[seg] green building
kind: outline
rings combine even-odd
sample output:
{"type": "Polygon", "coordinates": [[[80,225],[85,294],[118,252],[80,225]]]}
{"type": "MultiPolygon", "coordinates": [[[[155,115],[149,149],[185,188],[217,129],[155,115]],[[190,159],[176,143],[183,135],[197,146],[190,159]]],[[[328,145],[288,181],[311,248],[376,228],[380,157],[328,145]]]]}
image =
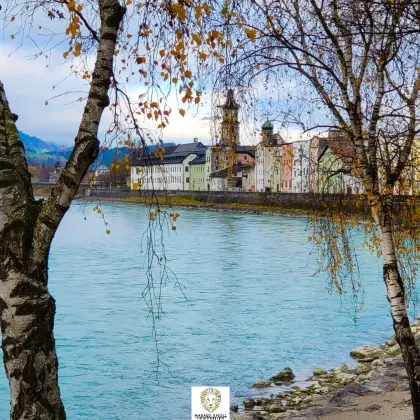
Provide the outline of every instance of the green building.
{"type": "Polygon", "coordinates": [[[190,190],[195,191],[203,191],[207,190],[206,181],[205,169],[206,155],[198,157],[193,160],[189,162],[190,168],[190,177],[189,182],[190,190]]]}

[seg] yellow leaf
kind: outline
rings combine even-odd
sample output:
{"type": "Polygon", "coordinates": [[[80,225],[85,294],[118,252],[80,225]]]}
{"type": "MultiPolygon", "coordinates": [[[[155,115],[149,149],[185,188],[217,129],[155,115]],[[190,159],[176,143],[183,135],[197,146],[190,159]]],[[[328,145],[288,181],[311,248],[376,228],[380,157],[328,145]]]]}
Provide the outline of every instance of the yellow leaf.
{"type": "Polygon", "coordinates": [[[256,31],[255,29],[247,28],[245,29],[245,33],[251,41],[251,42],[255,42],[256,40],[256,31]]]}
{"type": "Polygon", "coordinates": [[[159,53],[162,58],[165,54],[165,51],[164,50],[160,50],[159,53]]]}
{"type": "Polygon", "coordinates": [[[198,44],[196,45],[201,45],[202,43],[200,36],[198,34],[194,33],[192,36],[192,39],[198,44]]]}
{"type": "Polygon", "coordinates": [[[174,77],[172,78],[172,82],[176,84],[178,82],[178,78],[174,77]]]}
{"type": "Polygon", "coordinates": [[[132,4],[132,0],[126,0],[126,5],[128,5],[132,4]]]}
{"type": "Polygon", "coordinates": [[[184,109],[180,109],[179,112],[184,118],[185,115],[185,110],[184,109]]]}
{"type": "Polygon", "coordinates": [[[192,76],[192,72],[190,70],[186,70],[184,74],[186,76],[184,77],[191,78],[192,76]]]}
{"type": "Polygon", "coordinates": [[[203,52],[202,51],[199,55],[199,58],[202,60],[206,60],[207,56],[207,54],[203,52]]]}
{"type": "Polygon", "coordinates": [[[115,50],[114,52],[114,56],[117,56],[119,52],[119,50],[115,50]]]}
{"type": "Polygon", "coordinates": [[[139,183],[133,183],[132,186],[133,191],[134,190],[138,190],[139,188],[139,183]]]}
{"type": "Polygon", "coordinates": [[[106,234],[110,234],[110,230],[108,230],[110,229],[106,230],[106,234]]]}
{"type": "Polygon", "coordinates": [[[82,11],[83,7],[80,3],[77,7],[77,11],[80,12],[82,11]]]}

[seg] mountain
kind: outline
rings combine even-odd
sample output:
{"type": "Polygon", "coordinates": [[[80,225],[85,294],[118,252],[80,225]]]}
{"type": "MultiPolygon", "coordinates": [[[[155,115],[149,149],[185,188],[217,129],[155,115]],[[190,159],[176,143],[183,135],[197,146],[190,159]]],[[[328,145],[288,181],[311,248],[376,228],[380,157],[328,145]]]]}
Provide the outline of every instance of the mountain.
{"type": "Polygon", "coordinates": [[[24,145],[26,150],[37,153],[41,152],[45,152],[54,151],[61,148],[56,144],[51,142],[47,142],[41,139],[34,136],[31,136],[19,130],[19,134],[24,145]]]}
{"type": "MultiPolygon", "coordinates": [[[[53,165],[57,162],[59,162],[61,166],[64,166],[72,151],[72,147],[68,146],[58,145],[55,143],[45,141],[39,138],[19,131],[20,136],[25,147],[25,152],[27,160],[29,164],[36,164],[40,163],[53,165]]],[[[104,151],[100,151],[97,159],[93,166],[96,166],[102,164],[109,166],[114,158],[117,159],[123,159],[126,153],[131,157],[131,150],[125,147],[118,148],[112,148],[104,151]]],[[[175,146],[175,143],[162,143],[161,147],[175,146]]],[[[156,146],[149,146],[148,152],[151,153],[156,146]]]]}

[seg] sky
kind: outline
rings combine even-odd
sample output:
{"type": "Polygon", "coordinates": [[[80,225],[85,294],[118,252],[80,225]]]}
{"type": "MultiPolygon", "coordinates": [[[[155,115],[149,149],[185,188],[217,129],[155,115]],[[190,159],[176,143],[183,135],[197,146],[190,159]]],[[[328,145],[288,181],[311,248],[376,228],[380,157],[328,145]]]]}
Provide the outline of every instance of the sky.
{"type": "MultiPolygon", "coordinates": [[[[86,96],[88,88],[85,82],[70,75],[70,64],[65,62],[62,56],[65,46],[60,46],[53,50],[47,60],[44,56],[34,59],[33,56],[37,51],[30,39],[25,39],[22,46],[16,49],[19,44],[17,40],[11,40],[9,35],[4,33],[0,43],[0,79],[4,85],[12,111],[19,116],[18,129],[29,135],[33,136],[62,145],[72,145],[75,137],[83,110],[84,102],[79,102],[78,98],[86,96]]],[[[212,144],[210,122],[207,118],[211,113],[209,101],[204,100],[198,109],[188,111],[184,118],[176,111],[179,107],[175,96],[169,98],[168,105],[174,110],[170,117],[170,123],[163,132],[163,142],[183,143],[192,142],[195,137],[205,144],[212,144]]],[[[266,117],[261,114],[261,121],[256,121],[256,126],[241,120],[241,144],[256,144],[259,140],[259,132],[254,130],[265,122],[266,117]]],[[[105,110],[99,132],[99,139],[102,140],[111,120],[111,111],[105,110]]],[[[287,141],[293,141],[300,138],[300,132],[296,129],[279,131],[287,141]]],[[[135,86],[129,86],[129,94],[134,98],[138,97],[139,87],[135,86]]],[[[156,124],[151,125],[150,121],[140,122],[144,127],[154,129],[156,124]]]]}

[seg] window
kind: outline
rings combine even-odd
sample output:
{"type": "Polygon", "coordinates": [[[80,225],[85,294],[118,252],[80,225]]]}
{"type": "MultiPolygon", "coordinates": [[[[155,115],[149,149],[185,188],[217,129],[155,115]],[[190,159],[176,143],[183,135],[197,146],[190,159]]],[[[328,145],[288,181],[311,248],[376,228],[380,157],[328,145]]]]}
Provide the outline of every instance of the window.
{"type": "Polygon", "coordinates": [[[189,183],[190,181],[189,177],[186,178],[186,183],[189,183]]]}
{"type": "Polygon", "coordinates": [[[189,171],[189,167],[187,165],[185,168],[185,172],[188,172],[189,171]]]}

